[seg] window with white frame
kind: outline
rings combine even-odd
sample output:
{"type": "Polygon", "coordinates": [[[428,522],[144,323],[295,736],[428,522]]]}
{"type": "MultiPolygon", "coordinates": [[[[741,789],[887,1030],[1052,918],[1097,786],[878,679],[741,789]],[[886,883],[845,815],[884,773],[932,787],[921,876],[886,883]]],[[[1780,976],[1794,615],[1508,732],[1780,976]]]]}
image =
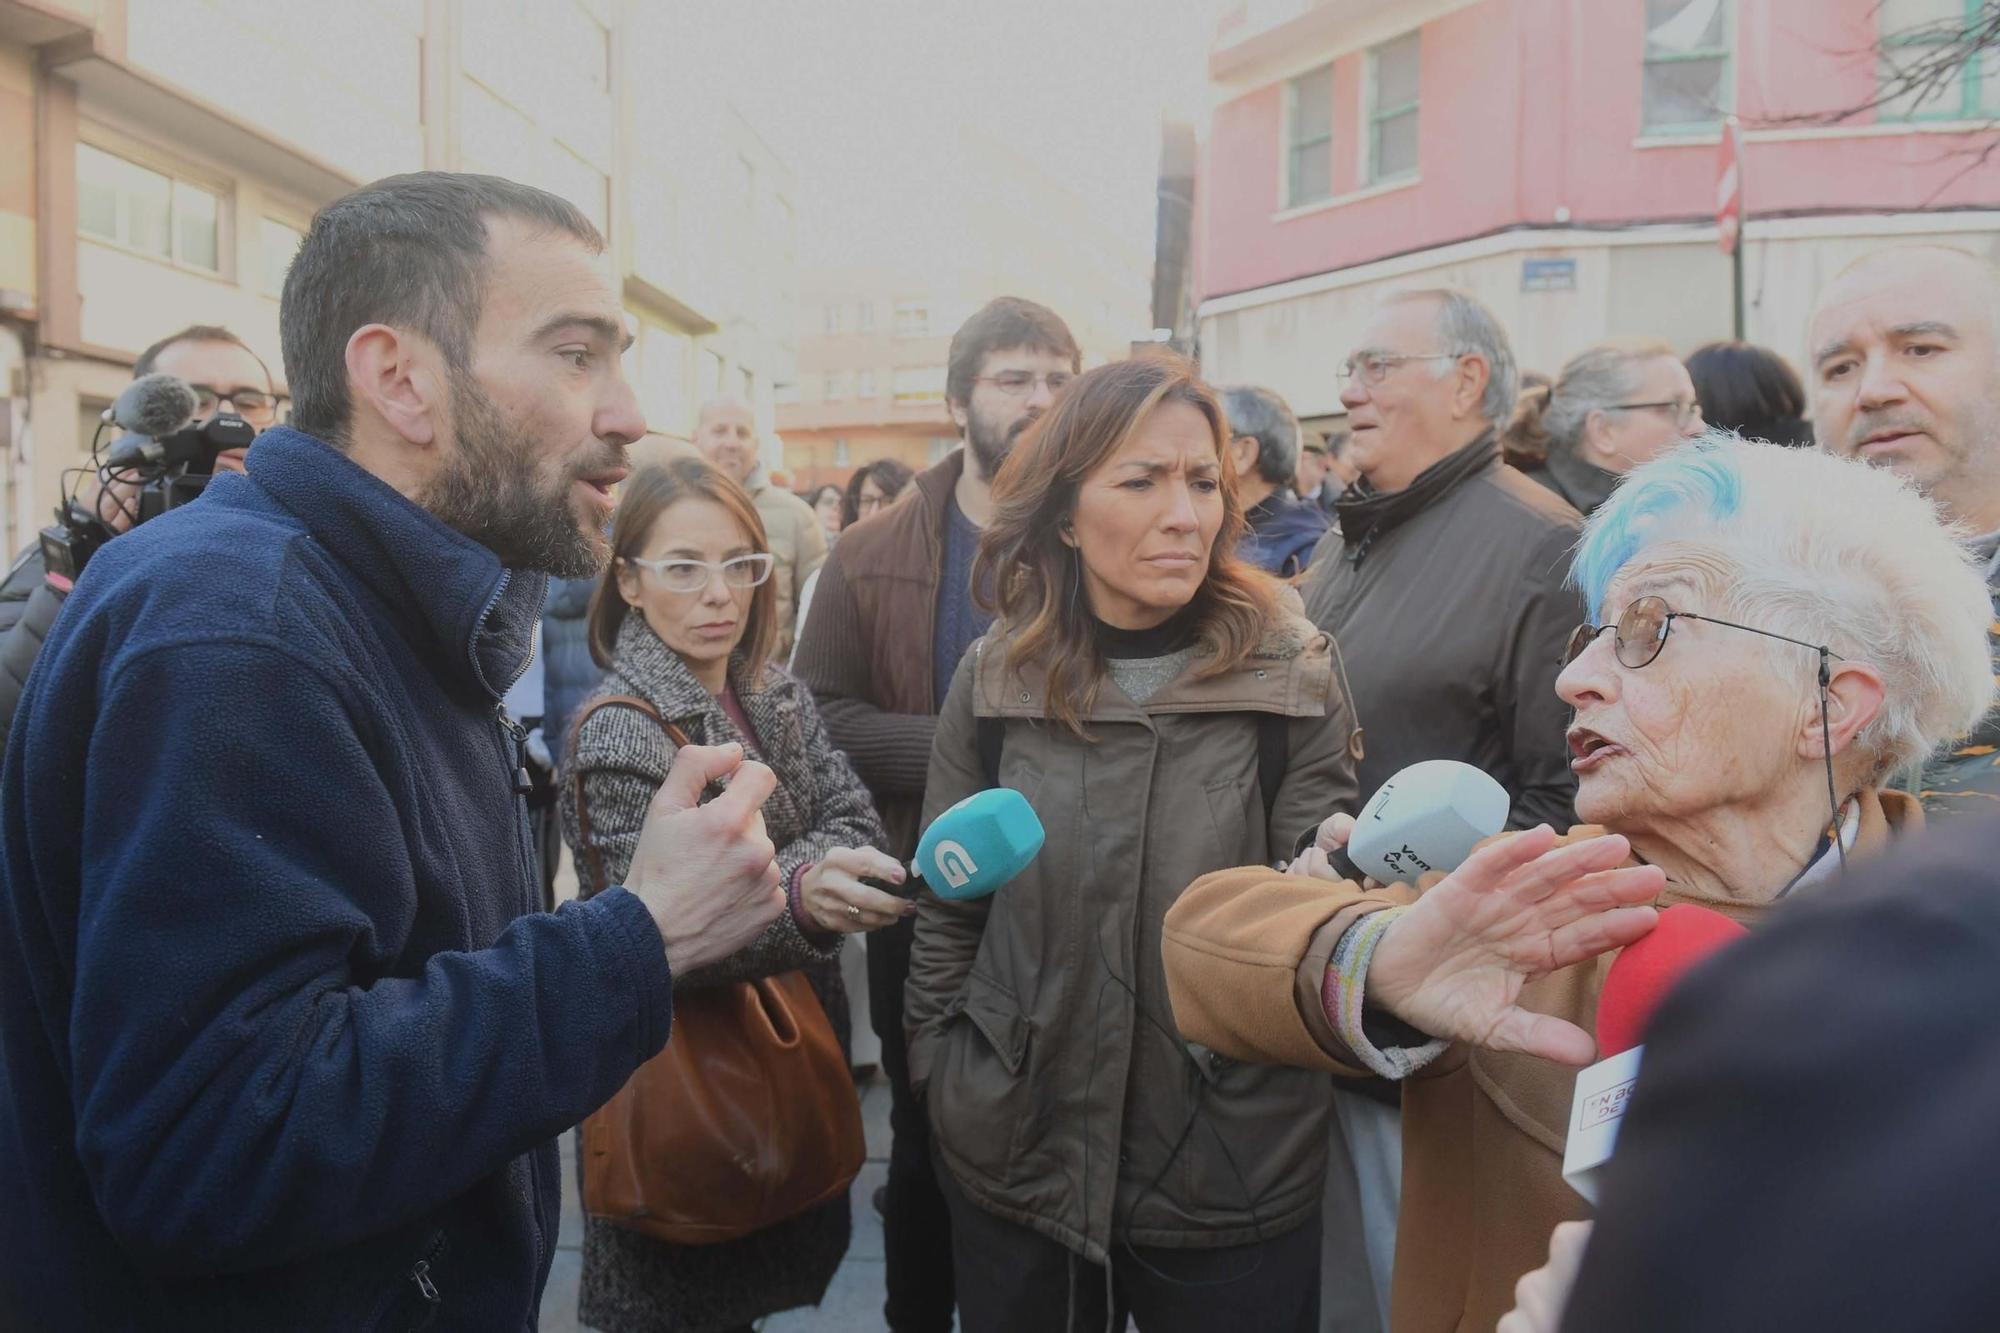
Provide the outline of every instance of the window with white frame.
{"type": "Polygon", "coordinates": [[[1967,36],[1994,19],[1992,0],[1881,0],[1876,13],[1878,28],[1878,72],[1881,101],[1876,113],[1879,121],[1983,120],[1992,118],[2000,106],[2000,53],[1967,36]]]}
{"type": "Polygon", "coordinates": [[[1368,178],[1371,184],[1411,177],[1419,171],[1420,34],[1414,31],[1369,51],[1370,130],[1368,178]]]}
{"type": "Polygon", "coordinates": [[[261,277],[260,288],[267,295],[280,297],[288,267],[303,242],[303,234],[301,230],[286,223],[264,216],[259,225],[259,264],[261,277]]]}
{"type": "Polygon", "coordinates": [[[946,371],[942,366],[929,367],[899,368],[893,372],[892,383],[893,402],[898,405],[942,404],[945,393],[946,371]]]}
{"type": "Polygon", "coordinates": [[[850,451],[849,442],[843,438],[835,438],[834,443],[834,467],[845,467],[850,466],[850,451]]]}
{"type": "Polygon", "coordinates": [[[855,395],[857,399],[866,400],[872,400],[877,396],[876,377],[872,370],[857,371],[855,395]]]}
{"type": "Polygon", "coordinates": [[[857,303],[856,312],[856,327],[858,331],[866,333],[874,330],[874,309],[872,301],[863,300],[857,303]]]}
{"type": "Polygon", "coordinates": [[[1732,43],[1732,0],[1645,0],[1644,65],[1642,95],[1642,125],[1645,132],[1670,134],[1713,130],[1733,110],[1732,43]]]}
{"type": "Polygon", "coordinates": [[[1328,198],[1331,193],[1332,145],[1332,65],[1326,65],[1287,81],[1285,96],[1286,152],[1286,182],[1284,198],[1286,207],[1300,206],[1328,198]]]}
{"type": "Polygon", "coordinates": [[[825,402],[837,402],[845,400],[848,394],[848,376],[846,372],[838,371],[831,371],[826,374],[825,385],[825,402]]]}
{"type": "Polygon", "coordinates": [[[929,336],[929,308],[926,302],[903,301],[896,304],[894,312],[894,335],[899,338],[915,338],[929,336]]]}
{"type": "Polygon", "coordinates": [[[77,186],[78,230],[83,236],[213,274],[222,271],[221,199],[215,191],[141,165],[86,143],[77,143],[77,186]]]}

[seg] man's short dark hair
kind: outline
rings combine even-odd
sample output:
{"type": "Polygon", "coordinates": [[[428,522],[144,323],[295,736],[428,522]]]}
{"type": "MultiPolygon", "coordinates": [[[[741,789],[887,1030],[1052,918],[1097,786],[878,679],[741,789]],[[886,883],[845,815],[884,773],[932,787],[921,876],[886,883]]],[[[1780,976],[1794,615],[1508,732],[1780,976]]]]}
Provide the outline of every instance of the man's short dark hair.
{"type": "Polygon", "coordinates": [[[600,232],[575,206],[548,192],[500,178],[474,174],[422,172],[384,178],[336,200],[319,210],[286,276],[280,310],[284,362],[293,401],[294,426],[345,448],[351,415],[345,360],[346,343],[357,329],[377,323],[417,331],[439,347],[454,372],[467,371],[486,286],[487,216],[513,217],[576,237],[596,253],[605,247],[600,232]]]}
{"type": "Polygon", "coordinates": [[[1258,446],[1257,474],[1266,482],[1280,485],[1290,481],[1297,469],[1301,431],[1295,415],[1283,398],[1270,389],[1254,386],[1228,386],[1218,392],[1232,437],[1254,439],[1258,446]]]}
{"type": "Polygon", "coordinates": [[[134,363],[132,376],[136,379],[154,372],[158,359],[169,347],[182,343],[219,343],[237,346],[250,355],[262,369],[267,382],[266,389],[275,392],[275,383],[266,364],[242,338],[223,326],[195,324],[187,327],[156,342],[144,350],[134,363]]]}
{"type": "Polygon", "coordinates": [[[1048,307],[1017,297],[996,298],[972,316],[956,332],[949,348],[946,393],[948,401],[963,406],[970,402],[974,383],[986,358],[991,352],[1021,348],[1069,358],[1073,372],[1080,370],[1080,351],[1065,323],[1048,307]]]}

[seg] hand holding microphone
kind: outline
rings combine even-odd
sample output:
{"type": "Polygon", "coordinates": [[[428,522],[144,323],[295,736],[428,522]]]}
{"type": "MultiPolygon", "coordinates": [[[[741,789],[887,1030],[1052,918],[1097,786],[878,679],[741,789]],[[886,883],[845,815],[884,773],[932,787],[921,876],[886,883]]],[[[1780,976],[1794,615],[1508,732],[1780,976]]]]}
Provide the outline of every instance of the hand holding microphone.
{"type": "Polygon", "coordinates": [[[915,903],[865,882],[869,878],[892,886],[904,883],[907,872],[895,859],[872,847],[835,849],[810,868],[798,883],[802,906],[815,925],[827,933],[859,933],[887,926],[917,910],[915,903]]]}

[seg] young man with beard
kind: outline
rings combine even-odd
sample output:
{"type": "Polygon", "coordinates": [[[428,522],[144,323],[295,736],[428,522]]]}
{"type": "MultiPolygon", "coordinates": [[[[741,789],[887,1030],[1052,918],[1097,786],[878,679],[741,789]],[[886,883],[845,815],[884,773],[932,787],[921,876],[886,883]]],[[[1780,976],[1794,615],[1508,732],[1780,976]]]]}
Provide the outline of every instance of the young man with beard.
{"type": "Polygon", "coordinates": [[[489,177],[428,173],[379,181],[322,209],[289,270],[280,313],[296,425],[261,435],[242,475],[219,475],[202,497],[105,546],[80,578],[23,698],[0,784],[0,1071],[13,1131],[0,1137],[0,1305],[10,1326],[46,1328],[532,1328],[556,1241],[561,1186],[555,1137],[608,1098],[668,1037],[674,976],[727,956],[757,936],[783,905],[759,808],[774,779],[734,749],[684,749],[655,803],[626,887],[539,915],[518,736],[499,703],[526,663],[547,575],[599,568],[611,491],[644,424],[619,366],[623,319],[592,224],[555,196],[489,177]],[[726,794],[696,809],[708,782],[734,776],[726,794]]]}
{"type": "MultiPolygon", "coordinates": [[[[973,315],[955,334],[948,355],[946,397],[965,446],[914,479],[915,496],[846,530],[823,567],[792,670],[812,688],[831,737],[870,788],[889,834],[889,851],[902,860],[913,856],[938,711],[962,655],[989,627],[993,614],[975,602],[970,574],[980,532],[992,515],[991,482],[1014,444],[1080,368],[1080,351],[1066,326],[1051,310],[1026,300],[1003,296],[973,315]]],[[[912,928],[908,921],[873,933],[867,941],[871,1024],[881,1039],[892,1098],[892,1152],[883,1210],[888,1327],[896,1333],[931,1333],[952,1327],[952,1255],[949,1218],[931,1164],[926,1113],[909,1088],[903,1012],[912,928]]]]}
{"type": "MultiPolygon", "coordinates": [[[[1809,325],[1813,422],[1819,448],[1888,467],[1910,481],[1968,534],[1984,563],[1996,624],[2000,628],[2000,269],[1966,252],[1942,246],[1907,246],[1875,252],[1851,264],[1823,290],[1809,325]]],[[[1926,764],[1915,785],[1929,815],[1948,817],[2000,810],[2000,767],[1994,763],[2000,742],[2000,708],[1994,709],[1976,731],[1926,764]]],[[[1996,676],[2000,674],[2000,631],[1991,635],[1996,676]]]]}

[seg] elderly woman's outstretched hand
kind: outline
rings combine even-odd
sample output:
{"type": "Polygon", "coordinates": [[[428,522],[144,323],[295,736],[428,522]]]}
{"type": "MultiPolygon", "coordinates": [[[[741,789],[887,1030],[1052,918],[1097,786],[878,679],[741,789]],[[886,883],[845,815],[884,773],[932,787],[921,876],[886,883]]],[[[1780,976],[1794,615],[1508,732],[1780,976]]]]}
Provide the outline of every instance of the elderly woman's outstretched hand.
{"type": "Polygon", "coordinates": [[[1651,929],[1657,914],[1649,904],[1663,888],[1664,874],[1654,866],[1623,866],[1630,853],[1626,839],[1612,834],[1556,848],[1556,833],[1542,825],[1485,846],[1422,895],[1384,933],[1369,963],[1364,989],[1370,1003],[1435,1036],[1582,1066],[1594,1057],[1595,1043],[1581,1028],[1554,1017],[1521,1009],[1515,1002],[1524,983],[1638,939],[1651,929]]]}

